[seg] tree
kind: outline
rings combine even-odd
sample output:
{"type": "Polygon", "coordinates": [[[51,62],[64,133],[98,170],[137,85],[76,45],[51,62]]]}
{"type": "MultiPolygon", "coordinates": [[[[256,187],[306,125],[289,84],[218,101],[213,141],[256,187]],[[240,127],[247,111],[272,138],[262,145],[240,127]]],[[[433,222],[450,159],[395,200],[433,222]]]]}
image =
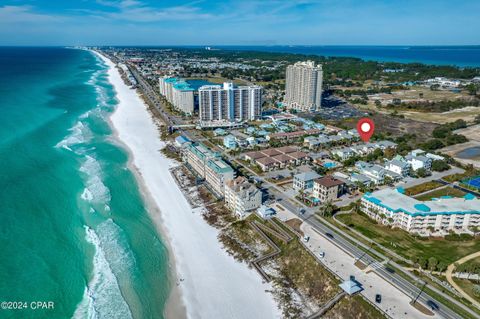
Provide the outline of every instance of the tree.
{"type": "Polygon", "coordinates": [[[424,168],[420,168],[415,171],[417,176],[422,178],[428,176],[428,173],[426,169],[424,168]]]}
{"type": "Polygon", "coordinates": [[[385,176],[384,179],[384,183],[385,185],[389,185],[393,184],[394,180],[389,176],[385,176]]]}
{"type": "Polygon", "coordinates": [[[377,108],[381,108],[382,104],[379,100],[376,100],[374,103],[377,108]]]}
{"type": "Polygon", "coordinates": [[[443,142],[441,140],[437,139],[431,139],[423,144],[423,148],[427,150],[435,150],[441,148],[445,146],[443,142]]]}
{"type": "Polygon", "coordinates": [[[435,91],[437,91],[440,87],[440,85],[438,84],[434,84],[430,86],[430,90],[435,91]]]}
{"type": "Polygon", "coordinates": [[[445,162],[447,161],[441,160],[434,160],[432,163],[431,169],[434,171],[441,172],[449,169],[451,167],[445,162]]]}
{"type": "Polygon", "coordinates": [[[327,201],[320,209],[320,215],[324,217],[331,217],[337,209],[338,208],[329,201],[327,201]]]}
{"type": "Polygon", "coordinates": [[[432,136],[436,138],[444,138],[450,133],[450,129],[448,127],[444,126],[437,126],[432,132],[432,136]]]}
{"type": "Polygon", "coordinates": [[[476,95],[478,90],[478,86],[476,84],[472,83],[471,83],[466,86],[465,85],[465,89],[467,89],[469,95],[473,95],[474,96],[476,95]]]}
{"type": "Polygon", "coordinates": [[[438,263],[438,260],[434,257],[430,257],[428,260],[428,267],[432,273],[436,268],[438,263]]]}
{"type": "Polygon", "coordinates": [[[425,269],[427,268],[428,261],[427,260],[425,257],[420,257],[417,262],[420,268],[425,269]]]}
{"type": "Polygon", "coordinates": [[[391,148],[386,148],[384,152],[384,156],[389,159],[392,159],[395,155],[395,149],[391,148]]]}
{"type": "Polygon", "coordinates": [[[448,265],[442,261],[440,261],[437,266],[437,271],[442,272],[443,272],[447,269],[448,265]]]}
{"type": "Polygon", "coordinates": [[[445,141],[447,145],[452,145],[456,144],[463,143],[467,142],[468,140],[464,135],[458,134],[450,134],[446,137],[445,141]]]}

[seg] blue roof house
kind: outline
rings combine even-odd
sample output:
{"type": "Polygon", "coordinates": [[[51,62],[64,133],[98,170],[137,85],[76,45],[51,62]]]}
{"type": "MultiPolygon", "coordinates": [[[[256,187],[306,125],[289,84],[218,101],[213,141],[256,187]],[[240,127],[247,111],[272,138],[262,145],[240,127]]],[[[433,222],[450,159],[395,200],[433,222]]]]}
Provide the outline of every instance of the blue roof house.
{"type": "Polygon", "coordinates": [[[224,146],[228,149],[235,149],[237,148],[237,144],[235,136],[231,135],[228,135],[223,138],[223,142],[224,146]]]}

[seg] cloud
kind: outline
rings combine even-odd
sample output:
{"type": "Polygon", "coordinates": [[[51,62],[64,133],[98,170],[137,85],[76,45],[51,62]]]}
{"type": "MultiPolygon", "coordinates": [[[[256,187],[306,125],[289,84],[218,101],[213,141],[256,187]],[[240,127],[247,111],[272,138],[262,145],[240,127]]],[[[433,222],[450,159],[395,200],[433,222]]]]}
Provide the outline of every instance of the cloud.
{"type": "Polygon", "coordinates": [[[114,11],[103,11],[101,10],[91,11],[92,15],[97,17],[116,20],[120,20],[134,22],[142,22],[146,23],[151,22],[155,22],[179,20],[189,20],[202,19],[200,20],[215,18],[212,14],[202,12],[201,8],[194,5],[195,3],[184,5],[161,8],[155,8],[136,0],[124,0],[120,1],[102,0],[96,0],[99,4],[113,8],[114,8],[114,11]]]}
{"type": "Polygon", "coordinates": [[[0,6],[0,23],[6,24],[13,23],[36,23],[57,22],[65,19],[65,17],[39,13],[33,11],[33,7],[26,5],[19,6],[0,6]]]}

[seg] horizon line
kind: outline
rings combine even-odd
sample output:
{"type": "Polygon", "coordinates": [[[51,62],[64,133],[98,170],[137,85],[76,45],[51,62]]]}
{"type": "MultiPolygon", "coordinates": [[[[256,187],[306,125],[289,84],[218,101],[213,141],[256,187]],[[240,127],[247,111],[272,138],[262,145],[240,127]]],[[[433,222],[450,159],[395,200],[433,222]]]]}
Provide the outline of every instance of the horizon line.
{"type": "Polygon", "coordinates": [[[100,44],[46,44],[42,45],[34,44],[0,44],[0,47],[83,47],[157,47],[234,47],[480,47],[480,43],[478,44],[100,44]]]}

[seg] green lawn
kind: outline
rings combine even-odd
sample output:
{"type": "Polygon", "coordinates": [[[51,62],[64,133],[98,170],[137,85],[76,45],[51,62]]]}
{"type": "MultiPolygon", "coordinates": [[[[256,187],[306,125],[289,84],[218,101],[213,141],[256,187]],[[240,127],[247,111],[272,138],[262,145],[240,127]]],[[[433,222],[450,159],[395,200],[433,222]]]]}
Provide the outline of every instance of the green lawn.
{"type": "Polygon", "coordinates": [[[480,302],[480,283],[476,283],[472,281],[464,279],[454,279],[455,281],[465,292],[466,293],[477,301],[480,302]]]}
{"type": "Polygon", "coordinates": [[[466,195],[467,193],[458,189],[456,189],[452,187],[446,187],[424,194],[423,194],[415,198],[422,201],[427,201],[432,199],[433,198],[438,198],[442,196],[462,197],[466,195]]]}
{"type": "Polygon", "coordinates": [[[392,229],[386,226],[376,224],[375,222],[364,215],[356,213],[341,215],[336,217],[347,225],[388,248],[392,249],[400,255],[413,260],[417,257],[422,257],[427,258],[432,257],[436,257],[439,262],[441,261],[447,264],[454,262],[464,256],[480,250],[480,240],[456,241],[451,241],[444,239],[428,239],[413,236],[405,231],[398,229],[392,229]]]}
{"type": "Polygon", "coordinates": [[[225,82],[233,82],[234,84],[241,85],[245,85],[247,82],[243,80],[239,79],[235,79],[233,80],[222,77],[218,77],[217,76],[213,77],[203,77],[187,78],[187,80],[204,80],[209,82],[218,84],[222,84],[225,82]]]}
{"type": "Polygon", "coordinates": [[[440,183],[435,181],[430,181],[408,188],[405,189],[405,194],[411,196],[425,192],[439,187],[444,185],[440,183]]]}

